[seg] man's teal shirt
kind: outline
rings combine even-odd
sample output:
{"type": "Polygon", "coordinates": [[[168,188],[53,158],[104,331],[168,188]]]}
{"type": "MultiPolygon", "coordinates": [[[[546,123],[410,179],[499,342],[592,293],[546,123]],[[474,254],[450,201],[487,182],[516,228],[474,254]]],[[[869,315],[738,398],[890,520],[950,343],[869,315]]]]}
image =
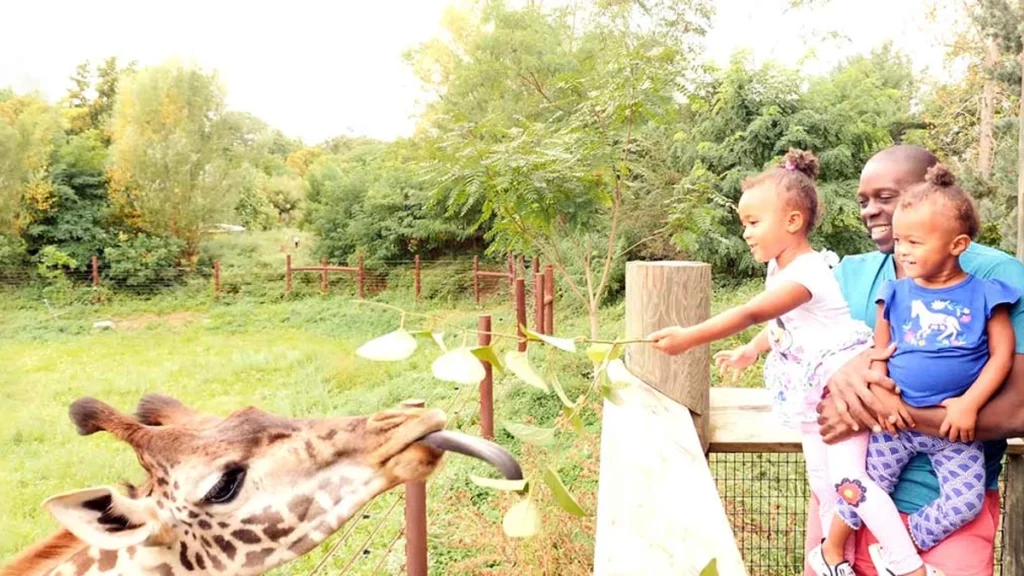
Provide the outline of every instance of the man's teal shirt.
{"type": "MultiPolygon", "coordinates": [[[[877,315],[876,295],[884,282],[895,279],[895,269],[891,254],[876,252],[844,257],[834,271],[852,316],[874,328],[877,315]]],[[[892,497],[898,509],[908,515],[915,512],[939,496],[939,483],[926,455],[918,455],[913,458],[904,470],[892,497]]],[[[960,258],[961,267],[968,273],[978,277],[999,279],[1024,292],[1024,264],[1004,252],[972,242],[960,258]]],[[[986,467],[989,488],[996,489],[1001,467],[1001,461],[1006,449],[1006,441],[985,442],[986,467]]],[[[1016,354],[1024,354],[1024,296],[1011,309],[1011,318],[1016,338],[1016,354]]]]}

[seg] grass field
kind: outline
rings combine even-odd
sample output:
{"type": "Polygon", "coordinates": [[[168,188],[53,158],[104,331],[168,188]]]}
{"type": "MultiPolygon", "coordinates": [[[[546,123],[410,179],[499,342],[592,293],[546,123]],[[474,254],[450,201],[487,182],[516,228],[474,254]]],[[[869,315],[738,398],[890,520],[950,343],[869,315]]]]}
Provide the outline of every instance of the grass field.
{"type": "MultiPolygon", "coordinates": [[[[147,298],[113,297],[103,304],[72,304],[48,309],[34,290],[8,290],[0,299],[0,464],[0,564],[57,526],[38,504],[52,494],[98,484],[139,480],[141,471],[130,448],[104,435],[78,437],[66,414],[69,403],[84,395],[95,396],[129,412],[145,392],[168,393],[201,410],[222,415],[250,404],[287,416],[368,413],[416,396],[449,411],[450,428],[478,431],[476,387],[459,388],[432,378],[428,368],[436,353],[424,344],[412,359],[400,364],[374,364],[353,355],[362,342],[396,328],[399,316],[393,311],[353,303],[343,295],[294,298],[229,296],[216,303],[202,285],[147,298]],[[114,320],[118,328],[102,332],[90,328],[96,320],[114,320]]],[[[482,464],[453,456],[428,485],[430,573],[442,574],[587,574],[592,560],[594,517],[574,518],[558,511],[543,490],[540,498],[546,521],[544,535],[527,541],[506,539],[501,530],[501,517],[513,497],[479,488],[469,481],[469,473],[488,474],[482,464]]],[[[355,574],[397,573],[403,561],[401,488],[372,503],[338,551],[328,559],[324,569],[332,574],[349,565],[355,574]]],[[[586,510],[595,512],[599,440],[599,412],[588,411],[585,418],[585,435],[561,434],[557,446],[544,452],[521,444],[498,427],[498,441],[519,456],[527,472],[552,463],[586,510]]],[[[560,402],[509,377],[496,376],[496,421],[513,420],[551,426],[560,412],[560,402]]],[[[479,312],[493,313],[496,331],[513,332],[510,310],[496,301],[477,310],[471,298],[424,305],[427,312],[445,322],[449,344],[458,343],[457,328],[474,328],[479,312]]],[[[551,357],[571,398],[587,389],[589,368],[584,359],[551,357]]],[[[220,254],[254,255],[269,275],[277,268],[275,259],[264,255],[275,238],[262,241],[221,239],[220,254]]],[[[570,306],[560,306],[556,324],[560,335],[586,334],[586,320],[570,306]]],[[[308,574],[335,540],[275,573],[308,574]]],[[[603,327],[612,337],[621,331],[622,305],[604,310],[603,327]]],[[[750,296],[752,285],[718,294],[716,309],[750,296]]],[[[744,377],[746,384],[760,385],[753,370],[744,377]]],[[[736,344],[740,338],[714,345],[715,350],[736,344]]],[[[399,295],[389,301],[402,306],[412,306],[399,295]]],[[[547,355],[538,345],[537,359],[547,355]]]]}

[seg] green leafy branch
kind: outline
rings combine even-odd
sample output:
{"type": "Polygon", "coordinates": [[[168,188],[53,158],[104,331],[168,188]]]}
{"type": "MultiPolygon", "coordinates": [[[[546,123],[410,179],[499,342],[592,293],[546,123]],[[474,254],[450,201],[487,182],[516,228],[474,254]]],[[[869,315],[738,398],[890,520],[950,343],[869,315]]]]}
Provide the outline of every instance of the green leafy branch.
{"type": "MultiPolygon", "coordinates": [[[[377,302],[355,301],[361,304],[375,305],[393,310],[401,315],[398,328],[364,343],[356,351],[357,355],[368,360],[390,362],[403,361],[411,357],[418,348],[418,338],[430,339],[441,352],[431,363],[431,373],[439,380],[467,385],[479,383],[485,376],[484,361],[501,373],[509,373],[524,383],[549,394],[554,393],[562,405],[562,411],[552,427],[541,427],[523,423],[507,421],[501,424],[509,434],[525,443],[544,448],[554,445],[559,431],[582,434],[584,430],[581,415],[595,393],[616,404],[622,403],[618,390],[641,381],[628,371],[621,357],[625,344],[650,342],[645,339],[602,340],[583,337],[567,338],[541,334],[521,326],[523,336],[491,331],[486,332],[452,325],[443,319],[427,314],[406,311],[396,306],[377,302]],[[472,346],[467,344],[469,334],[482,334],[518,341],[524,339],[545,344],[550,355],[559,351],[570,354],[580,354],[579,344],[588,344],[584,353],[594,367],[592,385],[574,401],[569,398],[556,375],[551,373],[551,364],[546,378],[533,367],[528,351],[508,350],[501,356],[493,344],[472,346]],[[460,346],[449,348],[445,342],[446,331],[437,328],[450,328],[463,336],[460,346]],[[406,317],[429,319],[429,329],[411,330],[406,328],[406,317]]],[[[577,516],[589,515],[567,488],[554,466],[545,464],[520,481],[471,476],[471,480],[479,486],[494,490],[515,492],[524,496],[505,513],[502,524],[504,532],[511,537],[531,537],[541,530],[540,512],[533,499],[534,487],[542,481],[550,491],[555,501],[565,512],[577,516]]]]}

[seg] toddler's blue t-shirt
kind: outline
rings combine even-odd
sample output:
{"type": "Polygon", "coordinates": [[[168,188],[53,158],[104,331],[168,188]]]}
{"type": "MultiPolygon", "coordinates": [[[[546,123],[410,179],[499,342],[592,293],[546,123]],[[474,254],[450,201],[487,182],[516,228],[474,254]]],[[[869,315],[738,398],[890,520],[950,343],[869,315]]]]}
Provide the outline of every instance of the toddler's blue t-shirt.
{"type": "Polygon", "coordinates": [[[997,279],[983,279],[969,274],[965,280],[951,286],[940,288],[924,288],[908,278],[884,283],[876,298],[876,302],[884,302],[883,317],[890,322],[890,340],[896,343],[896,351],[888,362],[889,376],[899,385],[904,402],[916,407],[936,406],[944,400],[962,395],[979,376],[989,358],[989,344],[987,332],[987,322],[996,306],[1015,304],[1019,298],[1019,290],[997,279]]]}

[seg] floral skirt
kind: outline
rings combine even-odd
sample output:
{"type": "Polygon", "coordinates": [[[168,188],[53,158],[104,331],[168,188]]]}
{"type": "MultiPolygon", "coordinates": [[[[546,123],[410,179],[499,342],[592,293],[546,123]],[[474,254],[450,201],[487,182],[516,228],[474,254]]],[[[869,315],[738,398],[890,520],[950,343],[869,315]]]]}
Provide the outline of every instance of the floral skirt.
{"type": "Polygon", "coordinates": [[[865,325],[859,322],[857,328],[842,336],[815,348],[795,347],[778,348],[773,339],[773,347],[765,361],[764,376],[766,387],[771,393],[773,414],[784,424],[796,427],[817,421],[818,415],[816,409],[830,378],[841,366],[866,349],[872,347],[874,333],[865,325]]]}

